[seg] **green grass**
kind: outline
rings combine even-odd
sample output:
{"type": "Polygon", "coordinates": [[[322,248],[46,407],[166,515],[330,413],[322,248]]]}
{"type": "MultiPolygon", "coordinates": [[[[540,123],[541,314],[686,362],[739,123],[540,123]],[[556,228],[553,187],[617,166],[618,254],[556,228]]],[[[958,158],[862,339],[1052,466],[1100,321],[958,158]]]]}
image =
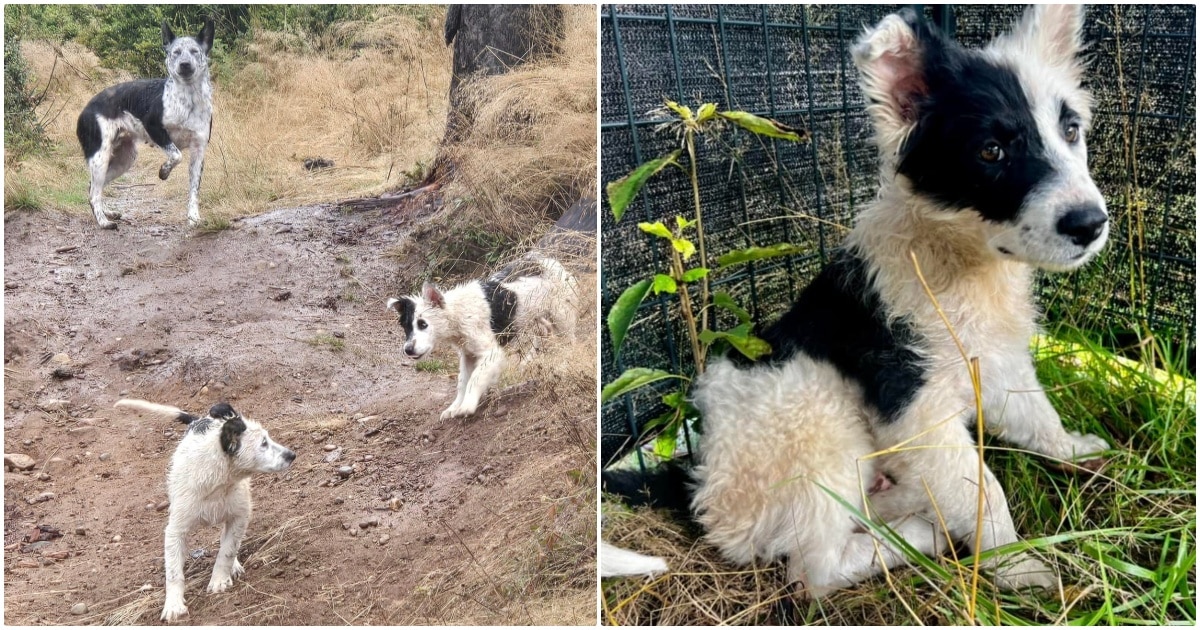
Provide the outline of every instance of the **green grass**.
{"type": "Polygon", "coordinates": [[[44,203],[35,190],[30,186],[22,181],[16,180],[5,186],[4,195],[4,207],[6,211],[35,211],[44,208],[44,203]]]}
{"type": "Polygon", "coordinates": [[[413,366],[415,370],[428,373],[443,374],[453,371],[456,368],[451,364],[441,359],[427,358],[415,362],[413,366]]]}
{"type": "Polygon", "coordinates": [[[315,347],[322,347],[337,352],[344,350],[345,346],[344,340],[327,333],[319,333],[305,342],[315,347]]]}

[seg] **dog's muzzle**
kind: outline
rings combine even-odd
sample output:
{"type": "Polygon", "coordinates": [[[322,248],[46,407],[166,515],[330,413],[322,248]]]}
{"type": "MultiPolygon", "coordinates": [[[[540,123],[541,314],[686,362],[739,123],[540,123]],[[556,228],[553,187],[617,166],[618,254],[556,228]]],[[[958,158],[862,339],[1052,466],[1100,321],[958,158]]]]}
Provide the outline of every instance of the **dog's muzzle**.
{"type": "Polygon", "coordinates": [[[406,356],[410,357],[408,358],[418,359],[422,357],[424,353],[416,353],[414,344],[406,344],[403,350],[406,356]]]}
{"type": "Polygon", "coordinates": [[[190,64],[184,63],[179,65],[177,71],[180,77],[187,79],[191,78],[195,71],[194,67],[190,64]]]}
{"type": "Polygon", "coordinates": [[[1057,222],[1056,229],[1059,234],[1069,239],[1077,246],[1086,247],[1096,240],[1103,232],[1105,225],[1108,221],[1108,217],[1099,206],[1091,205],[1085,205],[1072,208],[1065,213],[1057,222]]]}
{"type": "Polygon", "coordinates": [[[296,453],[290,449],[286,449],[282,456],[288,467],[292,464],[296,457],[296,453]]]}

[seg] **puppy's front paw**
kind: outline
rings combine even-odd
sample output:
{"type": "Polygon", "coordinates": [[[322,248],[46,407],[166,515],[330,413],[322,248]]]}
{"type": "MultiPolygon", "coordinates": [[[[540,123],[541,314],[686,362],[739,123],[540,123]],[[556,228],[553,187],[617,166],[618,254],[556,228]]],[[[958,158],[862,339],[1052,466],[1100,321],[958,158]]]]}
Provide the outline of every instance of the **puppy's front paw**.
{"type": "Polygon", "coordinates": [[[106,218],[112,220],[116,220],[121,219],[123,215],[120,211],[109,210],[105,209],[103,212],[106,218]]]}
{"type": "Polygon", "coordinates": [[[457,412],[458,408],[457,405],[452,405],[440,413],[439,419],[443,421],[457,416],[457,412]]]}
{"type": "Polygon", "coordinates": [[[228,575],[218,576],[215,572],[210,580],[207,589],[208,593],[223,593],[232,585],[233,581],[232,577],[228,575]]]}
{"type": "Polygon", "coordinates": [[[245,571],[244,568],[235,557],[233,564],[231,572],[231,578],[237,578],[243,575],[245,571]]]}
{"type": "Polygon", "coordinates": [[[1101,453],[1109,449],[1109,444],[1103,439],[1093,434],[1082,435],[1077,432],[1070,432],[1069,437],[1070,460],[1078,462],[1094,459],[1101,453]]]}
{"type": "Polygon", "coordinates": [[[174,165],[169,162],[164,162],[160,168],[158,174],[159,178],[164,181],[167,180],[174,167],[174,165]]]}
{"type": "Polygon", "coordinates": [[[178,601],[169,601],[165,603],[160,619],[167,622],[173,622],[178,620],[183,617],[188,615],[188,609],[181,599],[178,601]]]}
{"type": "Polygon", "coordinates": [[[1038,560],[1028,557],[1005,563],[995,569],[995,581],[997,586],[1003,590],[1010,591],[1020,590],[1028,588],[1035,588],[1047,590],[1056,588],[1058,583],[1057,575],[1048,567],[1038,560]]]}

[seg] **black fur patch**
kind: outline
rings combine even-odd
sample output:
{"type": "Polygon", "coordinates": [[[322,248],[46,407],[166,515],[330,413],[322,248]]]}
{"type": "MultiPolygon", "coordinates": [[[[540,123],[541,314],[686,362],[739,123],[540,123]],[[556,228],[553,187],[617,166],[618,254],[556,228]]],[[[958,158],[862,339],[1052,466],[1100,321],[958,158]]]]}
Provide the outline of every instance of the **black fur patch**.
{"type": "Polygon", "coordinates": [[[213,405],[209,411],[209,416],[216,419],[229,419],[241,416],[227,403],[222,402],[213,405]]]}
{"type": "Polygon", "coordinates": [[[399,321],[405,333],[406,339],[412,338],[415,313],[415,305],[414,301],[407,297],[403,297],[396,300],[391,306],[398,314],[399,321]]]}
{"type": "Polygon", "coordinates": [[[1026,198],[1035,187],[1053,174],[1053,168],[1045,157],[1045,147],[1019,79],[1012,69],[949,41],[938,31],[929,27],[922,19],[912,24],[924,51],[924,92],[915,98],[917,124],[901,149],[898,171],[910,179],[916,192],[951,209],[973,209],[991,222],[1009,222],[1017,216],[1026,198]],[[981,157],[981,152],[992,142],[1003,151],[1003,158],[990,162],[981,157]]]}
{"type": "Polygon", "coordinates": [[[602,471],[602,488],[604,492],[620,497],[626,505],[633,507],[646,506],[669,510],[676,519],[693,527],[698,532],[702,528],[694,521],[690,506],[695,491],[689,471],[693,465],[688,458],[677,458],[645,471],[629,469],[613,469],[602,471]]]}
{"type": "MultiPolygon", "coordinates": [[[[772,353],[760,360],[775,363],[785,362],[799,352],[832,364],[843,374],[859,383],[863,389],[866,401],[880,412],[886,423],[895,420],[925,381],[924,369],[917,354],[911,348],[918,341],[910,326],[902,321],[887,325],[879,295],[868,285],[865,263],[845,250],[837,250],[830,262],[804,290],[788,312],[758,335],[772,346],[772,353]]],[[[735,361],[746,364],[748,359],[733,352],[735,361]]]]}
{"type": "Polygon", "coordinates": [[[101,147],[101,134],[97,116],[115,120],[127,112],[140,120],[154,143],[162,149],[173,143],[162,122],[164,108],[163,99],[165,79],[160,78],[127,82],[105,89],[91,99],[80,115],[77,124],[77,136],[82,147],[85,159],[90,159],[101,147]]]}
{"type": "Polygon", "coordinates": [[[506,288],[494,276],[480,284],[490,307],[490,318],[491,328],[501,346],[505,345],[515,336],[515,332],[511,329],[516,313],[518,303],[516,294],[506,288]]]}
{"type": "Polygon", "coordinates": [[[231,419],[227,420],[221,428],[220,443],[223,451],[230,456],[235,456],[240,448],[241,438],[246,429],[246,425],[241,417],[236,415],[231,419]]]}

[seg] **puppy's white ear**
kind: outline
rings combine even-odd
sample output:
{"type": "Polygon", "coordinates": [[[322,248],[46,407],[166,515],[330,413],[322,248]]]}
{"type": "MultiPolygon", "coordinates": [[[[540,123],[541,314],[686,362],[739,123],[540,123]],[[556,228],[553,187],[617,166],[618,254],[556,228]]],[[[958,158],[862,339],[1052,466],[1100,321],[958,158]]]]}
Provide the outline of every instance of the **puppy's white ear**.
{"type": "Polygon", "coordinates": [[[1027,9],[1019,23],[1014,27],[1008,37],[1012,45],[1023,51],[1028,51],[1050,65],[1069,67],[1079,64],[1078,57],[1082,47],[1084,8],[1080,5],[1035,5],[1027,9]]]}
{"type": "Polygon", "coordinates": [[[395,298],[389,298],[385,307],[390,310],[395,310],[399,311],[399,309],[395,306],[400,303],[400,300],[395,298]]]}
{"type": "Polygon", "coordinates": [[[433,283],[425,282],[422,288],[422,296],[424,300],[434,307],[439,308],[444,308],[444,298],[441,292],[433,283]]]}
{"type": "Polygon", "coordinates": [[[867,30],[850,51],[860,74],[860,83],[876,128],[878,142],[886,155],[893,155],[899,150],[901,142],[918,120],[917,102],[927,89],[924,73],[926,46],[939,44],[932,36],[926,42],[921,35],[933,35],[919,22],[919,18],[912,10],[906,9],[888,16],[875,26],[867,30]]]}

